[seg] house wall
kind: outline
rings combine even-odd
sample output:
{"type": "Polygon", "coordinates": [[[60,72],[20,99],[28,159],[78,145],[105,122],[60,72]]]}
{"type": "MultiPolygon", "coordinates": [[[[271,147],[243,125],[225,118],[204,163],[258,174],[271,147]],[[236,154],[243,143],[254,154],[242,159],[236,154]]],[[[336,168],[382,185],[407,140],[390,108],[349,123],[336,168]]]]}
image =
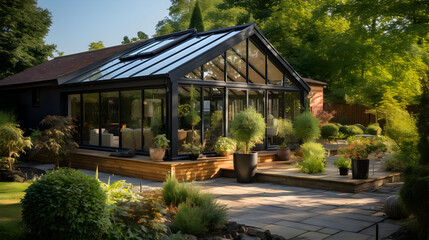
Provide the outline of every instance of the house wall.
{"type": "Polygon", "coordinates": [[[310,100],[310,112],[314,115],[316,116],[323,112],[323,86],[314,85],[310,85],[311,89],[311,90],[308,96],[310,100]]]}
{"type": "Polygon", "coordinates": [[[37,87],[38,91],[40,94],[40,104],[34,105],[33,99],[34,89],[36,88],[28,88],[4,91],[0,92],[0,100],[3,104],[0,104],[0,111],[5,111],[9,112],[12,111],[16,116],[18,120],[20,125],[23,129],[27,129],[31,128],[36,129],[43,118],[47,115],[61,115],[60,106],[61,101],[60,96],[57,90],[53,87],[37,87]]]}

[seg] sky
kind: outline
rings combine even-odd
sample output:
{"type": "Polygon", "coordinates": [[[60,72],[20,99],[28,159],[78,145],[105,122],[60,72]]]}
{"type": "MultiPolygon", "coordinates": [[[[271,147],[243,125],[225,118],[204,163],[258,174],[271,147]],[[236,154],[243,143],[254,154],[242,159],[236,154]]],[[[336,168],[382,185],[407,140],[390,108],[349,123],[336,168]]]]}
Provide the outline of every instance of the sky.
{"type": "Polygon", "coordinates": [[[92,42],[103,41],[105,47],[108,47],[120,44],[126,34],[130,39],[137,36],[137,31],[142,31],[151,37],[155,32],[156,23],[168,15],[168,9],[170,5],[170,0],[70,0],[38,0],[38,6],[49,10],[52,15],[52,24],[49,32],[44,41],[48,44],[57,44],[57,50],[67,55],[88,50],[88,45],[92,42]]]}

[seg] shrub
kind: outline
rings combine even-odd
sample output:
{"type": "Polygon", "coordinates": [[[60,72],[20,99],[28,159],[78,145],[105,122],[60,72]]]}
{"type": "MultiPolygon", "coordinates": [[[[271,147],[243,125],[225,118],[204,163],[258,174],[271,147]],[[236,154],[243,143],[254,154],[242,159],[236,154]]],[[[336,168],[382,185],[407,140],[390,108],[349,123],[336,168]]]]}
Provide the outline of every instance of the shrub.
{"type": "Polygon", "coordinates": [[[163,222],[163,217],[164,210],[161,204],[162,199],[161,194],[154,192],[145,193],[141,198],[129,201],[118,201],[117,204],[113,206],[112,218],[113,226],[109,232],[109,239],[161,239],[165,234],[167,229],[163,222]]]}
{"type": "Polygon", "coordinates": [[[233,139],[226,137],[219,137],[216,142],[215,146],[215,150],[217,153],[224,154],[229,154],[234,152],[236,148],[236,143],[233,139]]]}
{"type": "Polygon", "coordinates": [[[346,158],[342,156],[341,156],[332,164],[335,166],[339,168],[345,169],[349,169],[351,165],[351,160],[348,158],[346,158]]]}
{"type": "Polygon", "coordinates": [[[401,199],[406,209],[416,217],[418,225],[419,233],[419,239],[429,239],[429,215],[427,214],[429,211],[429,166],[425,165],[418,165],[420,166],[409,167],[405,172],[405,181],[400,193],[401,199]]]}
{"type": "Polygon", "coordinates": [[[39,150],[44,150],[48,152],[49,159],[52,159],[55,165],[55,169],[58,169],[60,161],[66,159],[69,152],[75,150],[78,146],[74,140],[73,135],[76,131],[76,126],[73,121],[73,117],[56,116],[48,115],[41,121],[41,125],[48,127],[42,133],[42,135],[35,148],[39,150]]]}
{"type": "Polygon", "coordinates": [[[16,124],[17,122],[15,115],[9,112],[6,112],[0,111],[0,125],[6,124],[7,123],[16,124]]]}
{"type": "Polygon", "coordinates": [[[354,126],[359,127],[362,131],[364,134],[366,132],[366,128],[361,124],[354,124],[354,126]]]}
{"type": "Polygon", "coordinates": [[[0,159],[3,155],[7,161],[9,166],[9,170],[13,170],[13,165],[15,161],[20,155],[21,153],[25,153],[24,148],[33,146],[29,137],[23,137],[23,131],[20,129],[18,124],[10,123],[6,123],[1,125],[0,126],[0,159]]]}
{"type": "Polygon", "coordinates": [[[292,121],[288,119],[279,119],[278,134],[279,137],[284,138],[288,140],[291,140],[286,138],[293,136],[294,135],[294,131],[292,121]]]}
{"type": "Polygon", "coordinates": [[[265,127],[266,129],[265,121],[262,115],[256,112],[256,110],[250,107],[244,110],[237,114],[231,124],[231,129],[233,138],[238,142],[244,144],[244,153],[249,153],[251,148],[258,142],[262,141],[265,134],[265,127]]]}
{"type": "Polygon", "coordinates": [[[22,200],[22,218],[24,223],[29,231],[29,234],[38,239],[100,239],[107,231],[110,226],[109,215],[106,205],[106,195],[100,186],[98,180],[84,174],[80,171],[69,169],[61,169],[45,175],[27,188],[25,197],[22,200]]]}
{"type": "Polygon", "coordinates": [[[367,127],[367,131],[365,131],[369,134],[374,135],[381,135],[382,131],[382,130],[378,123],[372,123],[374,124],[369,124],[367,127]]]}
{"type": "Polygon", "coordinates": [[[321,127],[321,137],[326,140],[332,140],[338,137],[339,128],[334,124],[330,123],[327,124],[321,127]]]}
{"type": "Polygon", "coordinates": [[[391,154],[385,156],[384,167],[389,171],[404,171],[406,168],[405,160],[404,162],[401,158],[402,157],[397,156],[397,154],[391,154]]]}
{"type": "Polygon", "coordinates": [[[343,133],[346,137],[346,138],[348,137],[357,135],[365,133],[360,128],[354,125],[344,125],[339,128],[339,132],[343,133]]]}
{"type": "Polygon", "coordinates": [[[325,154],[326,152],[322,144],[313,142],[308,142],[302,145],[301,144],[302,154],[304,161],[300,162],[298,162],[297,167],[300,168],[300,172],[309,173],[316,173],[323,172],[324,170],[324,166],[326,162],[326,156],[325,154]]]}
{"type": "Polygon", "coordinates": [[[295,118],[293,122],[293,126],[296,137],[300,139],[304,142],[308,142],[314,140],[318,138],[320,134],[319,122],[317,118],[309,112],[304,112],[295,118]]]}
{"type": "Polygon", "coordinates": [[[199,188],[196,187],[191,185],[192,184],[179,183],[177,179],[173,176],[167,176],[166,180],[163,184],[163,188],[162,192],[163,198],[167,206],[173,205],[172,206],[178,207],[179,204],[183,203],[189,198],[197,198],[193,196],[197,196],[201,193],[200,192],[199,188]]]}

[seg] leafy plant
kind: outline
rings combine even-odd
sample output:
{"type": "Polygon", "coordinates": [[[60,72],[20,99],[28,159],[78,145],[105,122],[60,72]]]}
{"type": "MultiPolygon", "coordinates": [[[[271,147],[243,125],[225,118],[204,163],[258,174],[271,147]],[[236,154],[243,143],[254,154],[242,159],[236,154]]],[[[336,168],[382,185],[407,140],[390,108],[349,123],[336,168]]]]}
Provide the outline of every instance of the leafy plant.
{"type": "Polygon", "coordinates": [[[366,128],[361,124],[355,124],[353,125],[361,129],[363,134],[365,131],[366,133],[366,128]]]}
{"type": "Polygon", "coordinates": [[[358,138],[349,145],[345,147],[339,149],[340,154],[341,153],[346,155],[344,156],[351,159],[360,160],[368,159],[368,155],[373,153],[377,153],[381,151],[385,151],[386,147],[382,140],[379,138],[373,137],[375,138],[358,138]]]}
{"type": "Polygon", "coordinates": [[[167,230],[164,221],[163,215],[165,211],[161,204],[162,200],[161,194],[157,192],[149,192],[133,200],[119,201],[113,206],[111,215],[113,226],[109,232],[109,239],[160,239],[164,237],[167,230]]]}
{"type": "Polygon", "coordinates": [[[346,158],[342,156],[341,156],[333,163],[334,165],[335,166],[341,169],[349,169],[351,165],[351,160],[348,158],[346,158]]]}
{"type": "Polygon", "coordinates": [[[309,112],[304,112],[295,118],[293,122],[293,126],[296,137],[300,139],[304,142],[308,142],[314,140],[318,138],[320,134],[319,121],[314,115],[309,112]]]}
{"type": "Polygon", "coordinates": [[[0,125],[0,157],[3,156],[5,157],[7,161],[9,166],[9,170],[12,170],[16,159],[20,156],[21,153],[25,153],[25,148],[33,146],[29,137],[24,137],[23,134],[24,132],[20,129],[18,124],[8,123],[4,124],[0,125]]]}
{"type": "Polygon", "coordinates": [[[369,124],[366,129],[367,133],[373,135],[377,135],[375,136],[381,135],[382,131],[382,130],[378,123],[372,123],[374,124],[369,124]]]}
{"type": "Polygon", "coordinates": [[[22,200],[22,219],[32,237],[38,239],[101,239],[104,234],[106,234],[110,226],[109,214],[106,205],[106,194],[101,188],[98,181],[92,177],[84,174],[80,171],[71,169],[58,169],[60,170],[48,173],[28,187],[25,197],[22,200]]]}
{"type": "Polygon", "coordinates": [[[318,159],[314,157],[310,157],[302,161],[297,163],[297,167],[301,169],[299,171],[303,173],[308,173],[310,174],[324,172],[324,163],[318,159]]]}
{"type": "Polygon", "coordinates": [[[339,128],[334,124],[330,123],[327,124],[322,126],[320,130],[321,130],[321,137],[326,140],[333,140],[338,137],[339,128]]]}
{"type": "Polygon", "coordinates": [[[182,145],[185,150],[185,151],[189,152],[194,155],[201,154],[203,151],[203,146],[200,144],[197,145],[197,144],[190,143],[186,143],[182,145]]]}
{"type": "Polygon", "coordinates": [[[288,148],[288,145],[286,141],[284,141],[281,143],[282,144],[278,146],[278,149],[284,149],[288,148]]]}
{"type": "Polygon", "coordinates": [[[307,173],[315,173],[324,172],[324,168],[326,161],[326,156],[325,154],[326,152],[322,144],[313,142],[308,142],[302,145],[300,150],[302,155],[303,161],[297,163],[297,167],[300,168],[300,172],[307,173]]]}
{"type": "Polygon", "coordinates": [[[119,180],[115,182],[112,184],[110,184],[110,176],[107,184],[99,180],[100,186],[105,192],[107,197],[106,204],[110,205],[114,205],[118,202],[123,202],[135,200],[137,197],[133,192],[133,185],[130,183],[126,183],[126,181],[124,180],[119,180]]]}
{"type": "Polygon", "coordinates": [[[215,145],[215,150],[217,153],[224,154],[228,153],[229,154],[234,152],[236,148],[236,143],[233,139],[226,137],[219,137],[215,145]]]}
{"type": "Polygon", "coordinates": [[[288,119],[279,119],[278,130],[278,136],[282,138],[286,138],[290,137],[294,135],[294,131],[292,121],[288,119]]]}
{"type": "Polygon", "coordinates": [[[189,198],[195,198],[190,196],[196,196],[200,194],[200,190],[196,187],[191,185],[192,184],[179,183],[177,179],[174,176],[168,175],[166,180],[163,184],[162,194],[165,202],[168,206],[172,205],[173,206],[178,207],[179,204],[184,202],[189,198]]]}
{"type": "Polygon", "coordinates": [[[16,124],[17,122],[15,115],[13,113],[0,111],[0,125],[2,125],[8,123],[12,124],[16,124]]]}
{"type": "Polygon", "coordinates": [[[169,145],[170,141],[166,138],[166,134],[161,134],[157,135],[154,139],[154,143],[157,148],[158,148],[165,149],[163,150],[169,149],[169,145]]]}
{"type": "Polygon", "coordinates": [[[59,164],[61,160],[65,160],[67,157],[69,152],[74,151],[78,146],[74,140],[73,135],[76,131],[76,125],[75,125],[72,117],[57,116],[49,115],[42,120],[40,124],[47,127],[42,133],[42,135],[36,146],[36,149],[46,151],[50,159],[52,159],[55,165],[55,169],[59,169],[59,164]]]}
{"type": "Polygon", "coordinates": [[[266,126],[263,116],[259,113],[257,113],[255,109],[250,107],[244,110],[237,114],[231,124],[231,129],[233,138],[239,143],[243,143],[244,147],[243,152],[245,153],[249,153],[251,148],[258,142],[262,141],[265,134],[265,130],[266,126]]]}
{"type": "Polygon", "coordinates": [[[356,135],[363,134],[363,133],[362,129],[354,125],[344,125],[340,127],[339,128],[339,132],[343,133],[346,137],[354,136],[356,135]]]}

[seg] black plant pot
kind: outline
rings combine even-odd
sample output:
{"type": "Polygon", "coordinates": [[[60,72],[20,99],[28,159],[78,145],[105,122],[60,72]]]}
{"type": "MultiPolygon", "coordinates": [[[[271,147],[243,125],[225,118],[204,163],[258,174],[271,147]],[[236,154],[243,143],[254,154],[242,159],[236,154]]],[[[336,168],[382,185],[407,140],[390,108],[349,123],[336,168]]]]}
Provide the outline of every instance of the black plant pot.
{"type": "Polygon", "coordinates": [[[197,160],[199,158],[200,154],[189,154],[189,160],[197,160]]]}
{"type": "Polygon", "coordinates": [[[248,183],[252,182],[252,179],[255,174],[257,169],[258,157],[258,153],[243,154],[239,153],[234,153],[233,157],[234,161],[234,170],[237,180],[237,182],[242,183],[248,183]]]}
{"type": "Polygon", "coordinates": [[[340,175],[347,176],[349,172],[349,169],[347,168],[339,168],[340,175]]]}
{"type": "Polygon", "coordinates": [[[352,159],[352,178],[355,179],[368,179],[369,171],[369,159],[359,160],[352,159]]]}

